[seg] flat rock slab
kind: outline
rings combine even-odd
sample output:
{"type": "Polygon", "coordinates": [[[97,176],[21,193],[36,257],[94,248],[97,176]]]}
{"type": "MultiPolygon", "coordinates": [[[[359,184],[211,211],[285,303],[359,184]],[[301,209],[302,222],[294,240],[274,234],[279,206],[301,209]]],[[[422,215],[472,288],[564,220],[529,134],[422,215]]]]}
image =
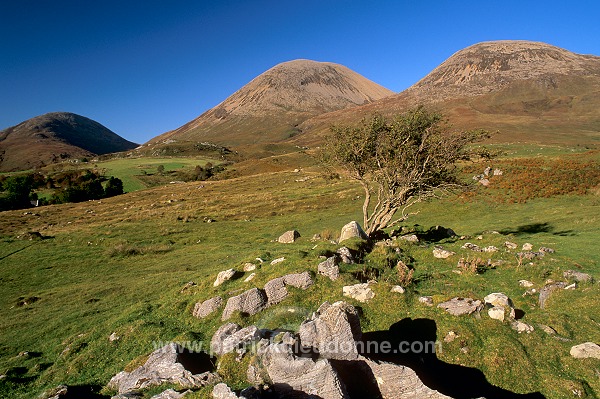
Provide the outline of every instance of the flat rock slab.
{"type": "Polygon", "coordinates": [[[468,298],[455,297],[448,301],[439,304],[438,307],[442,308],[451,314],[455,316],[468,315],[473,313],[482,309],[482,305],[481,301],[468,298]]]}
{"type": "Polygon", "coordinates": [[[588,342],[573,346],[570,351],[571,356],[581,359],[584,358],[593,358],[600,359],[600,346],[592,342],[588,342]]]}

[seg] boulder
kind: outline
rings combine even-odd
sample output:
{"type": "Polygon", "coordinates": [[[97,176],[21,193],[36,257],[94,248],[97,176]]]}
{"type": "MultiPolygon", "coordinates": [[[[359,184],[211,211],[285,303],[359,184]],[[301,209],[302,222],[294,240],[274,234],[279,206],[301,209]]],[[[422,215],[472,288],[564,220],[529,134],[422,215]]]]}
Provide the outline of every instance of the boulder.
{"type": "Polygon", "coordinates": [[[488,314],[490,318],[495,319],[500,321],[504,321],[505,317],[505,308],[500,306],[494,306],[488,310],[488,314]]]}
{"type": "Polygon", "coordinates": [[[369,239],[367,235],[359,224],[355,221],[351,221],[342,228],[339,241],[340,243],[346,240],[353,238],[359,238],[365,240],[369,239]]]}
{"type": "Polygon", "coordinates": [[[311,320],[306,321],[299,327],[299,334],[300,342],[303,347],[309,347],[314,349],[318,353],[320,357],[325,359],[348,360],[355,360],[358,356],[358,352],[356,342],[360,340],[362,335],[361,331],[359,318],[357,310],[351,305],[344,302],[337,302],[331,305],[326,301],[313,316],[311,320]]]}
{"type": "Polygon", "coordinates": [[[336,252],[336,254],[338,254],[341,261],[346,264],[351,264],[355,263],[354,257],[353,256],[349,248],[345,247],[340,247],[336,252]]]}
{"type": "Polygon", "coordinates": [[[594,281],[593,280],[592,276],[586,273],[581,272],[574,270],[568,270],[563,273],[564,278],[571,280],[574,280],[578,282],[582,282],[586,283],[594,281]]]}
{"type": "Polygon", "coordinates": [[[357,284],[349,286],[343,286],[343,295],[354,299],[360,302],[366,302],[374,297],[375,293],[371,289],[368,283],[364,283],[360,284],[357,284]]]}
{"type": "Polygon", "coordinates": [[[209,299],[201,303],[196,303],[193,312],[193,316],[199,318],[203,318],[214,312],[220,308],[223,303],[223,299],[218,296],[209,299]]]}
{"type": "MultiPolygon", "coordinates": [[[[200,388],[200,387],[213,384],[219,381],[218,376],[210,371],[206,371],[198,374],[194,374],[183,365],[182,362],[185,355],[183,349],[174,343],[170,343],[164,347],[156,350],[149,357],[145,364],[130,372],[120,372],[111,379],[108,385],[109,388],[117,390],[119,394],[124,394],[153,386],[157,386],[165,384],[177,384],[184,388],[200,388]]],[[[186,360],[185,364],[190,364],[186,360]]]]}
{"type": "Polygon", "coordinates": [[[286,232],[279,237],[277,241],[280,243],[284,243],[285,244],[289,243],[293,243],[300,237],[300,233],[295,230],[291,230],[286,232]]]}
{"type": "Polygon", "coordinates": [[[553,292],[557,290],[564,289],[567,285],[566,283],[562,282],[554,282],[556,283],[552,283],[545,285],[541,290],[540,288],[539,297],[539,304],[541,309],[544,309],[547,301],[553,292]]]}
{"type": "Polygon", "coordinates": [[[455,254],[454,252],[443,249],[442,247],[436,246],[433,251],[433,254],[435,258],[441,259],[445,259],[455,254]]]}
{"type": "Polygon", "coordinates": [[[285,299],[288,295],[288,292],[285,286],[285,281],[283,277],[279,277],[270,281],[265,284],[264,288],[267,298],[267,307],[278,303],[285,299]]]}
{"type": "Polygon", "coordinates": [[[222,315],[222,320],[227,320],[237,311],[251,315],[255,314],[263,310],[267,305],[267,299],[265,293],[257,288],[253,288],[247,291],[246,291],[239,295],[229,298],[222,315]]]}
{"type": "Polygon", "coordinates": [[[317,270],[319,274],[327,277],[333,281],[337,280],[339,276],[339,268],[337,262],[336,256],[331,256],[324,261],[319,264],[317,270]]]}
{"type": "Polygon", "coordinates": [[[306,272],[289,274],[284,276],[283,277],[285,284],[304,290],[308,288],[314,284],[313,280],[310,273],[308,271],[304,271],[306,272]]]}
{"type": "Polygon", "coordinates": [[[484,298],[484,302],[494,307],[501,307],[505,308],[507,307],[512,308],[513,306],[512,300],[504,293],[491,293],[484,298]]]}
{"type": "Polygon", "coordinates": [[[224,354],[232,352],[243,347],[247,344],[256,340],[258,340],[260,335],[257,327],[253,325],[243,328],[234,323],[226,323],[216,331],[211,340],[211,351],[216,355],[220,356],[224,354]]]}
{"type": "Polygon", "coordinates": [[[482,309],[482,305],[481,301],[468,298],[455,297],[448,301],[438,304],[438,308],[442,308],[451,314],[455,316],[468,315],[481,310],[482,309]]]}
{"type": "Polygon", "coordinates": [[[570,351],[571,356],[575,358],[593,358],[600,359],[600,346],[595,343],[591,342],[588,342],[573,346],[570,351]]]}
{"type": "Polygon", "coordinates": [[[214,287],[216,287],[224,283],[224,282],[229,280],[235,276],[236,272],[234,269],[230,269],[219,272],[215,281],[213,284],[214,287]]]}

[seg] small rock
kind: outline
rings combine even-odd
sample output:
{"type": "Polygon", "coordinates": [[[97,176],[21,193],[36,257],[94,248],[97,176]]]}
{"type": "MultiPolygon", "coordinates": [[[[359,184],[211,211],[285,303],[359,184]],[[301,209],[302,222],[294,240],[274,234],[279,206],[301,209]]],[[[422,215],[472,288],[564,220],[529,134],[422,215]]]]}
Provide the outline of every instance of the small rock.
{"type": "Polygon", "coordinates": [[[350,251],[351,250],[346,247],[340,247],[336,252],[339,256],[342,262],[346,264],[351,264],[355,263],[354,258],[350,251]]]}
{"type": "Polygon", "coordinates": [[[594,281],[593,280],[592,276],[586,273],[584,273],[574,270],[568,270],[563,273],[563,275],[566,279],[570,279],[574,280],[578,282],[582,282],[586,283],[594,281]]]}
{"type": "Polygon", "coordinates": [[[196,282],[190,281],[184,285],[180,291],[180,293],[184,293],[185,292],[191,288],[197,286],[196,282]]]}
{"type": "Polygon", "coordinates": [[[557,334],[556,330],[549,326],[541,324],[538,324],[537,326],[548,335],[553,335],[557,334]]]}
{"type": "Polygon", "coordinates": [[[204,301],[204,302],[200,303],[196,303],[193,312],[193,316],[197,318],[204,318],[219,309],[223,302],[223,299],[219,296],[217,296],[204,301]]]}
{"type": "Polygon", "coordinates": [[[482,248],[482,251],[488,253],[497,252],[498,250],[498,248],[494,246],[489,246],[482,248]]]}
{"type": "Polygon", "coordinates": [[[285,257],[281,257],[276,259],[275,259],[269,264],[274,265],[275,265],[284,261],[285,261],[286,258],[285,257]]]}
{"type": "Polygon", "coordinates": [[[482,306],[481,301],[468,298],[455,297],[448,301],[439,304],[437,308],[442,308],[451,314],[455,316],[468,315],[480,310],[481,310],[482,306]]]}
{"type": "Polygon", "coordinates": [[[343,286],[343,295],[347,296],[364,303],[373,298],[375,294],[370,288],[368,283],[361,284],[357,284],[350,286],[343,286]]]}
{"type": "Polygon", "coordinates": [[[488,187],[490,183],[489,179],[484,178],[484,179],[479,180],[479,183],[486,187],[488,187]]]}
{"type": "Polygon", "coordinates": [[[449,343],[454,341],[458,336],[454,331],[449,331],[446,335],[444,339],[444,342],[449,343]]]}
{"type": "Polygon", "coordinates": [[[518,245],[516,243],[508,241],[507,240],[504,244],[504,246],[508,249],[513,250],[517,249],[518,245]]]}
{"type": "Polygon", "coordinates": [[[475,238],[478,240],[483,240],[483,235],[479,235],[475,238]]]}
{"type": "Polygon", "coordinates": [[[581,359],[584,358],[593,358],[600,359],[600,346],[595,343],[591,342],[587,342],[577,345],[573,346],[570,351],[572,357],[581,359]]]}
{"type": "Polygon", "coordinates": [[[245,272],[254,271],[256,269],[256,265],[248,262],[243,265],[243,271],[245,272]]]}
{"type": "Polygon", "coordinates": [[[244,279],[244,282],[248,282],[254,279],[256,275],[256,273],[251,273],[249,276],[244,279]]]}
{"type": "Polygon", "coordinates": [[[460,248],[467,249],[477,252],[481,252],[482,250],[478,245],[467,242],[460,248]]]}
{"type": "Polygon", "coordinates": [[[539,252],[548,253],[546,254],[551,254],[555,252],[555,250],[551,248],[545,247],[540,247],[539,250],[539,252]]]}
{"type": "Polygon", "coordinates": [[[530,243],[525,243],[524,245],[523,243],[522,250],[525,251],[531,251],[533,249],[533,245],[530,243]]]}
{"type": "Polygon", "coordinates": [[[506,294],[502,293],[493,293],[488,295],[484,298],[484,302],[494,307],[513,307],[513,304],[511,300],[506,294]]]}
{"type": "Polygon", "coordinates": [[[430,296],[422,296],[418,298],[418,300],[419,302],[428,306],[432,306],[434,305],[433,298],[430,296]]]}
{"type": "Polygon", "coordinates": [[[493,175],[495,176],[499,176],[503,175],[503,171],[500,169],[496,168],[495,170],[494,168],[493,175]]]}
{"type": "Polygon", "coordinates": [[[391,288],[391,292],[396,293],[404,294],[405,293],[405,289],[401,286],[397,285],[395,285],[391,288]]]}
{"type": "Polygon", "coordinates": [[[488,310],[488,314],[490,318],[495,319],[500,321],[504,321],[505,315],[505,307],[495,306],[488,310]]]}
{"type": "Polygon", "coordinates": [[[534,284],[531,282],[527,280],[519,280],[519,285],[520,287],[529,288],[533,286],[534,284]]]}
{"type": "Polygon", "coordinates": [[[564,289],[567,285],[566,283],[562,282],[553,282],[555,283],[550,283],[546,285],[540,290],[539,295],[539,304],[541,309],[544,309],[545,307],[546,302],[553,292],[560,289],[564,289]]]}
{"type": "Polygon", "coordinates": [[[399,239],[403,240],[408,242],[415,243],[419,242],[419,239],[416,234],[410,234],[408,235],[400,236],[399,239]]]}
{"type": "Polygon", "coordinates": [[[440,247],[435,247],[433,251],[434,258],[435,257],[439,259],[445,259],[455,254],[454,252],[446,250],[440,247]]]}
{"type": "Polygon", "coordinates": [[[114,342],[120,340],[120,336],[117,335],[116,332],[113,332],[109,337],[109,341],[112,342],[114,342]]]}
{"type": "Polygon", "coordinates": [[[216,384],[213,388],[212,395],[213,399],[238,399],[239,397],[231,390],[229,386],[228,386],[224,383],[218,383],[220,384],[216,384]]]}
{"type": "Polygon", "coordinates": [[[519,333],[524,333],[522,332],[530,333],[534,331],[534,327],[518,320],[514,320],[511,324],[511,328],[519,333]]]}
{"type": "Polygon", "coordinates": [[[188,390],[182,393],[180,393],[172,389],[169,389],[157,395],[152,396],[150,399],[180,399],[186,396],[187,394],[193,392],[189,390],[188,390]]]}
{"type": "Polygon", "coordinates": [[[280,243],[284,243],[285,244],[289,243],[293,243],[300,237],[300,233],[295,230],[291,230],[286,232],[279,237],[277,241],[280,243]]]}
{"type": "Polygon", "coordinates": [[[214,287],[216,287],[231,279],[231,278],[235,276],[236,272],[234,269],[230,269],[223,271],[219,272],[215,281],[213,284],[214,287]]]}
{"type": "Polygon", "coordinates": [[[342,228],[339,241],[340,243],[348,239],[355,238],[359,238],[364,240],[368,240],[368,237],[360,225],[355,221],[351,221],[342,228]]]}
{"type": "Polygon", "coordinates": [[[333,281],[337,280],[339,276],[339,268],[337,262],[336,256],[332,256],[327,259],[319,264],[317,270],[319,274],[327,277],[333,281]]]}

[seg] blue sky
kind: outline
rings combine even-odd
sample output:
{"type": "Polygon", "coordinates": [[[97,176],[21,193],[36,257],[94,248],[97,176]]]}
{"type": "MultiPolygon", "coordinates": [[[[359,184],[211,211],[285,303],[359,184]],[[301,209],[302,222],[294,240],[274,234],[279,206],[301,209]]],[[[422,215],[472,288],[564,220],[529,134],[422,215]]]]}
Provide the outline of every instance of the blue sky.
{"type": "Polygon", "coordinates": [[[127,139],[141,143],[187,122],[216,105],[256,76],[278,63],[300,58],[339,63],[398,93],[413,84],[458,50],[481,41],[514,39],[546,42],[578,53],[600,55],[600,4],[597,0],[575,1],[444,1],[261,0],[251,1],[161,1],[1,0],[0,5],[0,130],[41,114],[56,111],[74,112],[96,120],[127,139]]]}

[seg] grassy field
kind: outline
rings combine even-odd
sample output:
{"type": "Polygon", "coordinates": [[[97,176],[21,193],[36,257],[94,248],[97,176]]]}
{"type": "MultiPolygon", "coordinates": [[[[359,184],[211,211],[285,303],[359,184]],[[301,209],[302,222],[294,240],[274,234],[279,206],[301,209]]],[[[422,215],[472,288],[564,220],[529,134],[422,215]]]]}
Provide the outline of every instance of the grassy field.
{"type": "MultiPolygon", "coordinates": [[[[361,189],[348,181],[327,179],[298,154],[263,167],[276,171],[226,180],[170,185],[98,201],[38,208],[30,215],[22,211],[4,212],[0,218],[0,369],[0,397],[31,398],[59,384],[90,386],[99,392],[116,372],[140,365],[158,341],[208,341],[222,323],[217,313],[200,322],[190,314],[195,303],[217,295],[227,297],[288,273],[316,269],[322,254],[339,247],[325,240],[311,241],[312,235],[333,236],[350,220],[361,220],[361,189]],[[235,279],[215,288],[212,284],[219,271],[253,262],[259,257],[266,261],[281,257],[287,259],[274,267],[263,263],[252,282],[235,279]],[[297,243],[285,245],[273,242],[281,233],[295,228],[303,235],[297,243]],[[41,233],[44,240],[23,233],[34,231],[41,233]],[[189,280],[198,285],[180,292],[189,280]],[[303,168],[295,172],[294,158],[303,168]],[[109,342],[112,332],[121,339],[109,342]]],[[[364,332],[383,331],[404,318],[433,320],[439,341],[453,330],[459,338],[443,345],[440,361],[480,369],[490,383],[517,393],[541,392],[546,398],[597,397],[600,393],[600,360],[573,358],[568,354],[571,346],[587,341],[600,342],[600,289],[598,284],[580,284],[577,289],[555,293],[544,310],[539,308],[536,296],[526,296],[518,281],[527,278],[539,289],[549,279],[561,281],[564,270],[574,269],[600,277],[600,254],[596,248],[600,237],[600,179],[597,174],[598,153],[568,154],[552,150],[559,160],[577,164],[573,174],[584,173],[590,179],[583,194],[568,193],[573,188],[550,181],[532,179],[529,171],[518,166],[532,164],[518,148],[519,158],[506,158],[497,162],[507,172],[489,187],[417,206],[418,213],[405,223],[406,229],[423,229],[442,224],[471,239],[451,238],[438,243],[397,243],[401,253],[379,248],[367,255],[362,264],[343,267],[341,278],[335,282],[316,275],[316,284],[306,291],[291,290],[291,295],[281,303],[249,318],[237,314],[232,321],[268,328],[295,327],[324,301],[346,300],[362,308],[361,324],[364,332]],[[458,295],[480,299],[492,292],[505,292],[524,313],[523,321],[536,327],[532,334],[520,334],[482,312],[481,318],[450,316],[438,308],[421,305],[417,297],[430,294],[436,304],[458,295]],[[475,256],[461,246],[467,241],[501,248],[498,252],[481,255],[500,263],[482,273],[456,273],[458,258],[475,256]],[[356,272],[368,274],[378,272],[374,299],[364,305],[342,296],[342,286],[358,282],[356,272]],[[555,254],[520,265],[514,251],[503,249],[504,241],[555,248],[555,254]],[[403,295],[389,292],[399,277],[387,264],[401,257],[415,269],[414,281],[403,295]],[[510,189],[520,181],[539,189],[524,201],[497,201],[500,196],[520,198],[510,189]],[[431,256],[434,244],[458,253],[445,261],[431,256]],[[558,196],[541,188],[555,183],[567,192],[558,196]],[[539,325],[551,326],[558,334],[548,335],[539,325]]],[[[148,171],[162,163],[166,169],[177,167],[182,160],[154,162],[154,160],[127,160],[148,171]]],[[[239,372],[223,372],[226,382],[237,388],[243,387],[239,372]]],[[[131,171],[133,164],[114,163],[114,170],[131,171]]],[[[188,397],[210,397],[208,388],[188,397]]],[[[553,163],[536,166],[540,172],[552,168],[553,163]]],[[[222,370],[236,369],[232,365],[223,360],[222,370]]]]}

